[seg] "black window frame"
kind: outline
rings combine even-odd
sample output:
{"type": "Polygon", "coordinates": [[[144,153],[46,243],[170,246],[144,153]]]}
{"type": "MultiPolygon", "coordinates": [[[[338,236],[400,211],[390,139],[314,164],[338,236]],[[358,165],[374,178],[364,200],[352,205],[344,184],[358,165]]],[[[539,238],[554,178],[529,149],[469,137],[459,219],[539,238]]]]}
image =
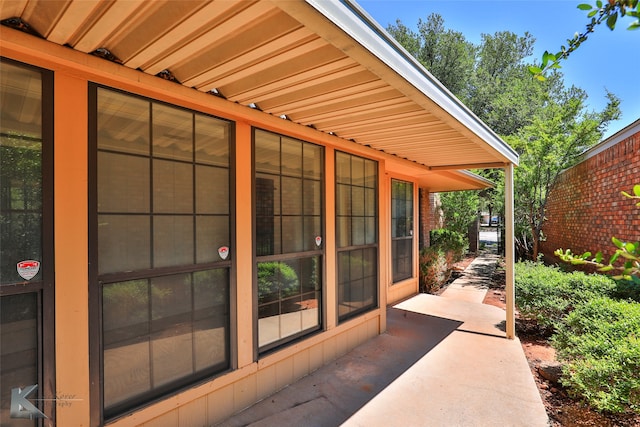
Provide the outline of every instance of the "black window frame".
{"type": "Polygon", "coordinates": [[[51,426],[56,423],[56,407],[54,398],[56,394],[55,355],[55,274],[54,225],[54,87],[54,75],[53,71],[1,56],[0,62],[39,72],[41,76],[41,112],[42,158],[41,162],[42,196],[42,258],[40,267],[41,279],[33,282],[29,281],[0,285],[0,297],[5,296],[32,293],[37,295],[37,331],[38,336],[37,365],[37,377],[38,385],[37,396],[30,396],[30,399],[41,399],[42,405],[35,404],[48,418],[38,419],[36,424],[51,426]]]}
{"type": "Polygon", "coordinates": [[[413,265],[415,257],[414,244],[414,235],[413,230],[415,222],[415,215],[414,202],[415,198],[414,191],[414,182],[393,178],[391,180],[391,252],[392,274],[392,284],[413,278],[413,265]],[[400,273],[396,271],[397,263],[396,243],[401,243],[410,244],[409,271],[400,273]],[[409,224],[407,227],[406,222],[409,216],[397,217],[393,214],[398,210],[395,205],[397,200],[403,200],[406,206],[409,201],[411,208],[409,224]],[[394,196],[395,183],[401,183],[410,186],[410,192],[405,191],[405,196],[410,195],[410,199],[406,198],[402,199],[394,196]],[[398,224],[398,221],[403,218],[405,219],[405,225],[398,224]]]}
{"type": "MultiPolygon", "coordinates": [[[[342,323],[367,312],[373,311],[379,307],[379,285],[380,277],[379,264],[380,260],[379,251],[379,227],[380,221],[379,204],[380,178],[379,163],[375,160],[344,151],[335,150],[334,156],[335,172],[335,209],[336,227],[335,231],[336,241],[336,312],[338,316],[338,323],[342,323]],[[349,244],[341,245],[339,219],[348,217],[352,219],[358,215],[353,215],[353,198],[349,196],[350,204],[348,208],[349,214],[342,214],[339,204],[340,190],[341,185],[350,187],[351,193],[354,187],[359,187],[372,189],[375,198],[373,210],[375,242],[366,242],[367,227],[365,224],[365,244],[353,244],[353,229],[350,230],[349,244]],[[365,251],[375,250],[374,258],[376,265],[372,268],[375,270],[374,287],[372,291],[372,302],[359,308],[354,309],[345,314],[340,315],[341,294],[340,289],[343,273],[341,269],[341,256],[349,257],[349,277],[353,268],[352,261],[357,260],[359,252],[363,255],[360,262],[366,264],[365,251]],[[374,187],[366,187],[366,184],[353,185],[353,159],[363,159],[366,170],[366,162],[372,162],[375,173],[374,187]],[[342,183],[339,177],[338,157],[342,155],[350,156],[350,184],[342,183]],[[351,255],[357,255],[353,259],[351,255]]],[[[364,218],[367,218],[365,206],[364,218]]],[[[351,283],[351,277],[346,281],[351,283]]]]}
{"type": "MultiPolygon", "coordinates": [[[[308,141],[256,127],[252,127],[252,204],[254,208],[252,214],[254,246],[253,261],[254,270],[253,274],[254,288],[253,298],[254,336],[255,359],[308,337],[324,329],[325,321],[325,302],[326,296],[325,287],[325,249],[324,238],[326,231],[326,214],[325,191],[326,180],[325,165],[325,147],[308,141]],[[256,132],[265,132],[275,137],[289,139],[321,148],[321,177],[319,181],[320,185],[320,205],[321,218],[320,222],[322,241],[315,250],[304,250],[292,252],[287,252],[282,249],[284,245],[280,244],[280,252],[276,254],[258,255],[258,213],[258,209],[262,209],[258,205],[257,187],[258,183],[256,167],[256,132]],[[318,303],[318,324],[314,327],[301,330],[301,331],[260,347],[259,342],[259,325],[258,265],[262,262],[283,262],[314,258],[318,257],[320,266],[317,268],[320,275],[320,299],[318,303]]],[[[267,241],[273,253],[275,245],[267,241]]],[[[278,177],[288,177],[280,171],[278,177]]],[[[282,151],[280,151],[280,164],[282,164],[282,151]]],[[[280,212],[279,217],[287,216],[280,212]]],[[[302,178],[304,182],[304,171],[302,171],[302,178]]]]}
{"type": "MultiPolygon", "coordinates": [[[[88,128],[89,200],[89,282],[90,378],[90,409],[91,425],[101,425],[106,421],[117,420],[144,406],[155,403],[182,392],[195,385],[207,382],[234,369],[234,356],[235,352],[233,336],[236,328],[236,315],[234,294],[236,271],[235,257],[231,254],[227,259],[216,261],[165,267],[147,268],[135,271],[100,274],[98,270],[98,180],[97,166],[98,162],[98,90],[103,89],[140,99],[151,104],[158,104],[185,111],[194,115],[206,116],[229,123],[228,179],[229,215],[229,236],[231,249],[235,247],[235,181],[235,122],[231,120],[105,85],[90,82],[88,94],[89,124],[88,128]],[[142,279],[149,280],[182,274],[190,274],[215,269],[226,269],[228,278],[227,291],[227,314],[228,322],[225,333],[226,357],[224,365],[219,364],[171,382],[144,393],[106,410],[104,406],[104,382],[102,292],[104,285],[142,279]]],[[[147,156],[151,162],[156,159],[163,160],[167,157],[156,157],[150,152],[147,156]]],[[[199,163],[193,160],[185,163],[195,166],[199,163]]],[[[194,203],[196,188],[194,183],[194,203]]],[[[149,126],[154,127],[150,120],[149,126]]]]}

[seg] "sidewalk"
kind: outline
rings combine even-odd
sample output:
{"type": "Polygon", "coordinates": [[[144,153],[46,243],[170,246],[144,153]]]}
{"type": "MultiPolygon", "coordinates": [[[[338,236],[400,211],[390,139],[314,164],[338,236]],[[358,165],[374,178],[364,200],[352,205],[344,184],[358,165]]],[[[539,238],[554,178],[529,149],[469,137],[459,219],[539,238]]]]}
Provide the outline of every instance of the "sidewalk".
{"type": "Polygon", "coordinates": [[[238,426],[328,426],[403,426],[548,426],[548,419],[519,341],[504,339],[505,312],[497,307],[481,304],[486,288],[485,278],[495,265],[495,257],[482,255],[440,296],[421,294],[388,309],[388,331],[371,340],[308,376],[220,424],[225,427],[238,426]]]}

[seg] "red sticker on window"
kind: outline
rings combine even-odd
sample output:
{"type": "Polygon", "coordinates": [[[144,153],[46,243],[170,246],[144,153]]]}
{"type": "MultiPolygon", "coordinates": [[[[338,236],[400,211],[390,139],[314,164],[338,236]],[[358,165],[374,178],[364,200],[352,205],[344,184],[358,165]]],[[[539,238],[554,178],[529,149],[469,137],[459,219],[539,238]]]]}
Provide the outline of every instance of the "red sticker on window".
{"type": "Polygon", "coordinates": [[[38,274],[40,267],[40,262],[35,260],[25,260],[17,263],[17,272],[22,278],[26,280],[30,280],[38,274]]]}
{"type": "Polygon", "coordinates": [[[226,260],[229,254],[229,249],[227,246],[223,246],[218,249],[219,256],[224,260],[226,260]]]}

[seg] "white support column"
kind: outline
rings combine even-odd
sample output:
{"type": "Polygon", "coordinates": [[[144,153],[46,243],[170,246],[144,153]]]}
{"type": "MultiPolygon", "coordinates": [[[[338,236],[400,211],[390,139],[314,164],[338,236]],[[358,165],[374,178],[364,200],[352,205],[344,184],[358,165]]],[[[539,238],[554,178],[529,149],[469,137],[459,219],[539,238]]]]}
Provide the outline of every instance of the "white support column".
{"type": "Polygon", "coordinates": [[[514,166],[511,162],[505,169],[505,223],[506,227],[505,234],[505,256],[506,278],[506,337],[509,339],[515,339],[515,283],[514,264],[515,260],[514,231],[514,166]]]}

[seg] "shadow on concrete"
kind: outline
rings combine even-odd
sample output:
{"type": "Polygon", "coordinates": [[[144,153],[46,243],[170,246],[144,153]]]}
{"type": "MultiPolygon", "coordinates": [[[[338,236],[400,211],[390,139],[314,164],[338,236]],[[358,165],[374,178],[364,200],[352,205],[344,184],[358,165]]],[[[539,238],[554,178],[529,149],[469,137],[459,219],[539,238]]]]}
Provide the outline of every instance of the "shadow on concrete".
{"type": "Polygon", "coordinates": [[[459,327],[463,322],[395,308],[388,308],[387,332],[378,336],[311,374],[220,424],[220,426],[337,426],[345,422],[355,413],[391,384],[459,327]]]}

